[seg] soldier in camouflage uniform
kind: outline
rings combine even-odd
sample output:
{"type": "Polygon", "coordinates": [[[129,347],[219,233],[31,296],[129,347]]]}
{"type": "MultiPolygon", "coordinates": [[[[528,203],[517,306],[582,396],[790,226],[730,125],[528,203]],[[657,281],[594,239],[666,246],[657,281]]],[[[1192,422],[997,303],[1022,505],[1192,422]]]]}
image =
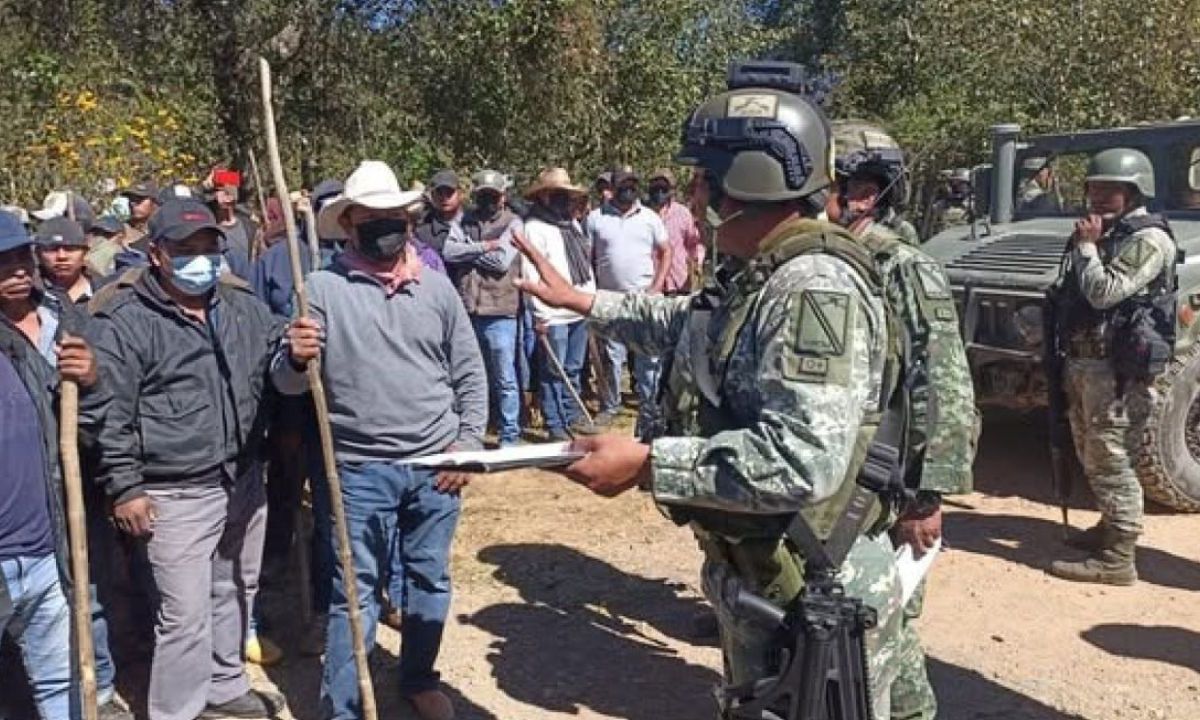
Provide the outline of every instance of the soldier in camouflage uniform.
{"type": "Polygon", "coordinates": [[[1081,561],[1057,561],[1048,569],[1052,575],[1073,581],[1128,585],[1136,583],[1135,546],[1142,529],[1143,497],[1134,462],[1150,411],[1158,400],[1154,381],[1171,357],[1174,338],[1176,246],[1164,218],[1146,211],[1145,201],[1155,196],[1153,167],[1146,155],[1136,149],[1116,148],[1099,152],[1089,163],[1085,185],[1091,214],[1076,223],[1071,250],[1058,283],[1058,335],[1066,350],[1065,387],[1069,406],[1068,413],[1076,450],[1101,511],[1099,524],[1068,539],[1068,544],[1089,552],[1081,561]]]}
{"type": "Polygon", "coordinates": [[[1022,162],[1022,174],[1024,178],[1018,187],[1017,210],[1034,214],[1050,214],[1060,212],[1062,207],[1062,200],[1055,181],[1052,160],[1045,157],[1029,157],[1022,162]]]}
{"type": "MultiPolygon", "coordinates": [[[[841,158],[849,157],[846,151],[847,144],[864,152],[876,152],[888,155],[888,163],[877,166],[889,174],[881,184],[860,183],[854,188],[863,194],[855,199],[855,207],[870,208],[870,221],[903,242],[913,246],[919,246],[921,242],[916,228],[903,217],[902,210],[907,199],[908,179],[900,148],[891,137],[878,128],[861,120],[835,120],[832,124],[836,150],[841,158]],[[873,188],[875,195],[867,195],[873,188]]],[[[847,225],[860,218],[856,217],[843,224],[847,225]]]]}
{"type": "MultiPolygon", "coordinates": [[[[782,529],[797,512],[819,535],[840,518],[895,382],[893,318],[869,254],[842,228],[813,219],[822,210],[821,192],[831,183],[832,163],[828,122],[816,106],[797,95],[773,89],[748,87],[722,93],[702,104],[688,122],[681,161],[697,166],[696,200],[709,208],[720,251],[734,259],[712,286],[689,298],[577,292],[535,253],[523,248],[542,273],[539,283],[523,282],[521,287],[548,303],[586,313],[595,329],[648,353],[672,357],[662,392],[664,428],[647,444],[618,435],[600,435],[577,441],[589,453],[565,472],[601,495],[614,495],[636,486],[652,492],[655,502],[678,522],[690,522],[705,552],[702,585],[718,616],[727,685],[738,686],[779,672],[779,634],[752,621],[732,601],[740,588],[789,607],[802,589],[802,560],[782,529]]],[[[888,720],[901,638],[901,597],[892,543],[886,531],[895,508],[875,501],[871,529],[859,534],[839,577],[847,592],[878,612],[878,625],[866,635],[874,720],[888,720]]]]}
{"type": "Polygon", "coordinates": [[[944,189],[932,208],[933,224],[932,235],[951,227],[968,224],[974,220],[970,171],[966,168],[956,168],[951,170],[943,171],[946,181],[944,189]]]}
{"type": "MultiPolygon", "coordinates": [[[[896,543],[909,543],[919,558],[941,534],[941,495],[970,493],[973,486],[971,470],[977,443],[979,423],[968,363],[947,278],[938,262],[904,241],[875,218],[886,216],[893,198],[904,195],[888,189],[904,179],[903,156],[892,138],[878,128],[834,121],[837,180],[826,201],[827,218],[850,229],[879,261],[890,305],[896,310],[910,349],[906,385],[910,401],[910,412],[906,485],[912,494],[891,534],[896,543]]],[[[937,716],[937,702],[926,672],[925,657],[912,622],[921,615],[924,590],[923,585],[904,608],[904,620],[898,654],[900,670],[891,690],[891,719],[896,720],[930,720],[937,716]]]]}

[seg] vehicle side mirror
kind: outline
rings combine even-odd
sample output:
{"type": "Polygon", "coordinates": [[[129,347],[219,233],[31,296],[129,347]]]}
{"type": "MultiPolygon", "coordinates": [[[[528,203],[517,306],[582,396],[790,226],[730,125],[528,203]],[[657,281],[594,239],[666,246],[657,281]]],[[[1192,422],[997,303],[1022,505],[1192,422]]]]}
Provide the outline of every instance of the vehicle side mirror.
{"type": "Polygon", "coordinates": [[[974,167],[971,172],[971,180],[973,195],[973,211],[976,218],[986,217],[990,211],[992,178],[993,168],[991,164],[982,164],[974,167]]]}

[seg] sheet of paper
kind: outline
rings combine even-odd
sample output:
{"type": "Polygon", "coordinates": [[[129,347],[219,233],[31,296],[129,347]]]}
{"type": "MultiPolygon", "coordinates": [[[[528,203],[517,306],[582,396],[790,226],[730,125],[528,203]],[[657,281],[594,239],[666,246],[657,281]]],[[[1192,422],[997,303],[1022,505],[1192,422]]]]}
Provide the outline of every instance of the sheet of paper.
{"type": "Polygon", "coordinates": [[[496,472],[512,469],[534,467],[552,467],[568,465],[583,457],[584,453],[570,450],[570,442],[565,443],[549,443],[525,445],[494,450],[468,451],[445,453],[411,459],[405,462],[415,466],[445,469],[457,469],[476,472],[496,472]]]}
{"type": "Polygon", "coordinates": [[[919,559],[914,558],[911,546],[907,544],[902,545],[896,552],[896,560],[902,591],[903,603],[907,604],[926,575],[942,548],[942,541],[939,537],[933,547],[919,559]]]}

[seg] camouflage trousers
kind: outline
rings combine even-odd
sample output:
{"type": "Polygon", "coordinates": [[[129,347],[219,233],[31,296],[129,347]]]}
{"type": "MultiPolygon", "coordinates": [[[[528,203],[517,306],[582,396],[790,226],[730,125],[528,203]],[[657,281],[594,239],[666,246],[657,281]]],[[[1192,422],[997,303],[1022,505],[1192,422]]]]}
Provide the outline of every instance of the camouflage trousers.
{"type": "MultiPolygon", "coordinates": [[[[874,720],[890,720],[891,687],[899,672],[898,656],[901,650],[903,620],[900,585],[896,569],[894,552],[889,538],[884,534],[877,538],[859,537],[842,567],[841,580],[848,596],[860,598],[878,613],[878,625],[866,635],[868,670],[874,720]]],[[[737,611],[733,604],[738,588],[754,591],[757,580],[741,577],[733,565],[708,557],[702,571],[703,591],[716,611],[725,666],[725,681],[734,686],[776,674],[778,653],[775,633],[737,611]]]]}
{"type": "Polygon", "coordinates": [[[891,688],[890,720],[933,720],[937,715],[937,703],[935,694],[929,680],[926,665],[926,658],[914,624],[915,620],[921,616],[926,585],[922,581],[904,608],[896,659],[898,670],[891,688]]]}
{"type": "Polygon", "coordinates": [[[1149,383],[1127,381],[1119,394],[1115,377],[1107,360],[1069,358],[1065,373],[1065,384],[1069,407],[1069,417],[1075,448],[1105,522],[1119,532],[1138,534],[1142,532],[1143,492],[1135,470],[1136,455],[1155,397],[1155,390],[1149,383]]]}

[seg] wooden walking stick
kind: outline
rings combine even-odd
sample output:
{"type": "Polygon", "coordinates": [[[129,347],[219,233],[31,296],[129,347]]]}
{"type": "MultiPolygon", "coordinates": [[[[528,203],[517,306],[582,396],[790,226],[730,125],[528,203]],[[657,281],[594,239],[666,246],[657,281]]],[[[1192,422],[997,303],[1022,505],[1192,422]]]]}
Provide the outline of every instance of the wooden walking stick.
{"type": "MultiPolygon", "coordinates": [[[[96,697],[97,692],[94,647],[91,618],[90,585],[86,528],[86,514],[83,497],[81,468],[78,446],[78,424],[79,392],[77,384],[70,380],[62,380],[60,387],[60,413],[59,446],[65,490],[70,553],[71,574],[74,586],[72,594],[73,619],[80,676],[81,702],[84,720],[98,720],[96,697]]],[[[67,190],[67,218],[76,221],[73,191],[67,190]]]]}
{"type": "MultiPolygon", "coordinates": [[[[335,459],[328,407],[321,374],[320,358],[308,362],[307,377],[316,412],[340,562],[363,712],[364,720],[378,720],[377,711],[365,645],[355,570],[350,551],[350,539],[345,513],[340,479],[335,459]]],[[[276,191],[283,209],[295,296],[297,317],[308,317],[308,307],[295,220],[290,203],[278,147],[272,100],[271,73],[269,63],[260,57],[259,64],[263,110],[269,157],[276,191]]]]}
{"type": "Polygon", "coordinates": [[[248,149],[248,157],[252,174],[254,181],[259,204],[262,223],[262,227],[259,238],[253,239],[250,251],[250,259],[252,262],[256,259],[259,241],[266,239],[261,237],[261,231],[265,230],[268,220],[268,211],[265,192],[255,155],[253,148],[248,149]]]}

